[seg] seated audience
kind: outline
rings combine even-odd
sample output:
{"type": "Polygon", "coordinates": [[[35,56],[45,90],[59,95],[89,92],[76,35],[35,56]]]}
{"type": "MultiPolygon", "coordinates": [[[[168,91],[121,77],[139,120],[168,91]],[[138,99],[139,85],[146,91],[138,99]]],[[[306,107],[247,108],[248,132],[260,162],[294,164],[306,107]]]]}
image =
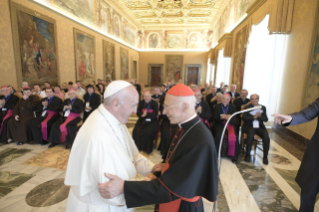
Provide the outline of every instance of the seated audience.
{"type": "Polygon", "coordinates": [[[211,118],[211,111],[210,107],[208,103],[202,99],[202,94],[200,89],[195,89],[194,94],[195,94],[196,102],[195,109],[197,114],[200,118],[200,120],[210,128],[210,126],[209,122],[211,118]]]}
{"type": "Polygon", "coordinates": [[[134,128],[133,133],[133,138],[139,150],[142,151],[146,152],[148,154],[152,153],[153,149],[153,142],[155,138],[159,127],[157,115],[158,117],[158,104],[156,101],[152,101],[150,91],[145,91],[144,94],[144,100],[140,101],[138,106],[137,115],[139,118],[134,128]]]}
{"type": "MultiPolygon", "coordinates": [[[[270,141],[269,135],[263,122],[267,122],[269,120],[268,119],[265,106],[262,106],[262,107],[261,111],[256,111],[244,113],[242,119],[244,121],[243,130],[247,135],[246,148],[246,152],[245,161],[249,162],[250,160],[250,154],[254,138],[255,133],[256,134],[262,138],[263,146],[263,162],[266,166],[268,163],[268,153],[269,149],[270,141]],[[252,112],[256,112],[255,114],[252,112]]],[[[259,95],[255,94],[254,94],[250,96],[250,98],[251,104],[246,106],[245,109],[260,105],[259,104],[259,95]]]]}
{"type": "Polygon", "coordinates": [[[47,97],[42,99],[38,105],[38,110],[41,114],[35,118],[30,124],[29,129],[29,139],[30,141],[34,141],[34,143],[39,144],[45,145],[48,144],[48,139],[50,136],[51,129],[54,122],[56,122],[60,115],[59,114],[59,109],[62,103],[62,100],[58,97],[54,96],[54,94],[52,90],[52,88],[46,88],[45,92],[47,97]]]}
{"type": "Polygon", "coordinates": [[[22,145],[28,141],[29,135],[28,137],[30,123],[35,119],[35,111],[37,106],[39,102],[40,101],[38,96],[34,95],[32,95],[31,90],[31,88],[27,86],[28,87],[24,87],[23,92],[23,96],[18,102],[15,106],[12,113],[12,118],[8,121],[7,128],[8,126],[7,133],[8,143],[12,142],[13,141],[18,141],[17,145],[22,145]]]}
{"type": "Polygon", "coordinates": [[[134,85],[139,95],[139,101],[141,97],[141,86],[138,82],[138,80],[135,80],[135,84],[134,85]]]}
{"type": "Polygon", "coordinates": [[[76,83],[78,86],[78,91],[82,92],[83,96],[82,94],[83,97],[86,92],[84,88],[82,88],[82,84],[83,86],[82,81],[77,81],[76,83]]]}
{"type": "Polygon", "coordinates": [[[219,93],[216,93],[215,97],[214,97],[209,101],[211,102],[210,106],[212,114],[213,116],[214,112],[213,111],[216,105],[221,103],[222,102],[222,98],[223,94],[221,92],[217,92],[219,93]]]}
{"type": "Polygon", "coordinates": [[[98,91],[99,93],[102,97],[103,99],[105,88],[104,84],[99,83],[98,86],[98,91]]]}
{"type": "MultiPolygon", "coordinates": [[[[216,105],[214,109],[214,113],[213,118],[214,122],[215,122],[212,128],[213,133],[216,146],[216,150],[219,151],[219,147],[223,129],[227,120],[229,119],[232,114],[236,112],[236,109],[234,105],[230,103],[231,98],[229,94],[227,93],[222,96],[222,103],[216,105]]],[[[235,124],[235,120],[236,119],[232,118],[229,123],[225,134],[222,146],[222,156],[227,156],[231,157],[232,160],[235,164],[237,161],[237,159],[240,153],[240,148],[234,126],[235,124]]]]}
{"type": "Polygon", "coordinates": [[[33,95],[39,95],[40,98],[45,98],[46,97],[46,93],[44,89],[43,92],[38,84],[35,84],[33,90],[33,92],[34,90],[33,95]]]}
{"type": "MultiPolygon", "coordinates": [[[[248,94],[248,91],[244,89],[240,91],[240,97],[235,99],[233,103],[235,105],[236,109],[236,111],[240,111],[242,110],[242,106],[243,106],[249,103],[250,101],[251,100],[247,98],[248,94]]],[[[240,114],[236,116],[236,126],[238,126],[238,128],[241,124],[241,114],[240,114]]]]}
{"type": "MultiPolygon", "coordinates": [[[[53,147],[59,144],[60,143],[66,143],[66,149],[70,149],[76,136],[77,131],[78,129],[78,125],[82,120],[80,116],[84,109],[84,105],[82,100],[76,98],[76,91],[72,89],[71,88],[68,92],[68,94],[69,98],[65,99],[63,103],[58,110],[63,111],[63,117],[60,117],[52,126],[50,136],[48,141],[52,143],[49,146],[49,148],[53,147]]],[[[75,83],[73,86],[77,86],[75,83]]]]}
{"type": "Polygon", "coordinates": [[[221,82],[220,84],[220,88],[217,89],[217,92],[221,92],[222,93],[224,89],[224,82],[221,82]]]}
{"type": "Polygon", "coordinates": [[[86,88],[86,95],[85,93],[84,98],[85,110],[83,116],[83,122],[85,122],[85,121],[94,110],[98,108],[98,107],[101,103],[101,96],[98,94],[94,92],[94,88],[93,85],[88,85],[86,88]]]}
{"type": "MultiPolygon", "coordinates": [[[[76,93],[76,97],[81,99],[82,101],[83,99],[84,93],[80,91],[78,85],[76,84],[74,84],[73,83],[72,88],[76,93]]],[[[65,95],[65,99],[68,99],[69,98],[68,93],[65,95]]]]}
{"type": "Polygon", "coordinates": [[[60,86],[55,86],[54,89],[54,94],[56,95],[63,101],[65,97],[64,93],[62,92],[60,86]]]}
{"type": "Polygon", "coordinates": [[[15,88],[13,86],[9,85],[8,85],[10,92],[10,94],[15,94],[16,92],[15,88]]]}
{"type": "Polygon", "coordinates": [[[62,90],[66,93],[67,93],[69,89],[67,83],[63,83],[62,86],[62,90]]]}
{"type": "Polygon", "coordinates": [[[207,91],[208,92],[206,96],[206,99],[205,99],[207,103],[211,106],[211,102],[212,98],[216,96],[216,87],[214,86],[210,87],[209,87],[207,91]]]}
{"type": "Polygon", "coordinates": [[[166,87],[163,83],[160,87],[160,95],[165,97],[166,87]]]}
{"type": "Polygon", "coordinates": [[[71,89],[73,85],[73,83],[74,82],[70,81],[68,83],[68,89],[71,89]]]}
{"type": "Polygon", "coordinates": [[[230,95],[232,99],[231,100],[233,101],[241,95],[237,92],[236,91],[236,84],[232,84],[230,88],[230,91],[228,92],[230,95]]]}
{"type": "Polygon", "coordinates": [[[152,100],[156,101],[158,104],[160,101],[161,96],[160,93],[160,89],[157,87],[155,87],[153,92],[154,94],[152,96],[152,100]]]}
{"type": "Polygon", "coordinates": [[[2,86],[1,89],[2,96],[0,96],[0,143],[4,143],[7,144],[7,124],[10,119],[11,118],[14,106],[16,105],[19,100],[19,98],[15,95],[11,93],[9,87],[5,86],[2,86]]]}
{"type": "Polygon", "coordinates": [[[50,85],[49,81],[45,81],[44,83],[44,87],[43,92],[45,93],[46,88],[51,88],[51,83],[50,85]]]}
{"type": "MultiPolygon", "coordinates": [[[[20,92],[23,97],[23,90],[25,87],[29,87],[28,82],[24,81],[22,83],[22,88],[20,92]]],[[[19,88],[19,90],[20,90],[20,89],[19,88]]]]}
{"type": "Polygon", "coordinates": [[[224,85],[222,93],[224,94],[228,92],[228,85],[224,85]]]}

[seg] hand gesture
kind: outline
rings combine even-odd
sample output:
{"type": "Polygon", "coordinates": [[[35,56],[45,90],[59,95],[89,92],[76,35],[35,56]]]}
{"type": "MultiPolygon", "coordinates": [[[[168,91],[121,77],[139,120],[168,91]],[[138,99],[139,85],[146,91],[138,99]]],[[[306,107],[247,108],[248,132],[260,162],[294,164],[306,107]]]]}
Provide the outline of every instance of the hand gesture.
{"type": "Polygon", "coordinates": [[[281,119],[282,123],[283,124],[290,123],[292,121],[292,117],[290,115],[276,114],[272,114],[273,117],[275,117],[275,123],[278,124],[281,119]]]}
{"type": "Polygon", "coordinates": [[[144,110],[143,114],[140,116],[145,117],[147,114],[147,110],[144,110]]]}
{"type": "Polygon", "coordinates": [[[161,172],[164,168],[166,164],[164,163],[159,163],[155,165],[153,166],[155,167],[153,167],[151,172],[154,173],[155,172],[159,172],[160,171],[161,172]]]}
{"type": "Polygon", "coordinates": [[[145,181],[150,181],[158,178],[152,173],[150,173],[145,177],[145,181]]]}
{"type": "Polygon", "coordinates": [[[221,116],[221,119],[226,119],[226,114],[221,114],[220,118],[221,116]]]}
{"type": "Polygon", "coordinates": [[[225,118],[227,120],[232,116],[230,115],[226,115],[225,118]]]}
{"type": "Polygon", "coordinates": [[[111,199],[123,193],[124,191],[124,180],[115,175],[104,173],[105,177],[110,179],[110,181],[106,183],[98,185],[98,189],[101,196],[106,199],[111,199]]]}
{"type": "Polygon", "coordinates": [[[217,96],[213,96],[215,97],[211,98],[210,102],[212,102],[216,100],[217,98],[217,96]]]}
{"type": "Polygon", "coordinates": [[[201,113],[202,111],[202,107],[200,106],[196,109],[196,113],[201,113]]]}
{"type": "Polygon", "coordinates": [[[15,117],[16,122],[17,121],[19,121],[19,116],[17,114],[15,117]]]}

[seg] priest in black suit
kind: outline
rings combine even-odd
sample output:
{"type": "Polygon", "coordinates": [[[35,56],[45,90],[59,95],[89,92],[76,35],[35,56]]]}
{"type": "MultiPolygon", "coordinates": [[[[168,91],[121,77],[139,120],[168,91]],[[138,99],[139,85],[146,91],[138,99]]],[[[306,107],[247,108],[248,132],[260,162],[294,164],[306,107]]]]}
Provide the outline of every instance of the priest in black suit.
{"type": "Polygon", "coordinates": [[[54,122],[56,122],[59,117],[60,117],[59,113],[59,109],[62,103],[62,101],[59,97],[55,96],[52,90],[52,88],[46,88],[45,92],[47,97],[42,99],[41,100],[37,107],[38,112],[39,110],[39,115],[30,123],[29,130],[29,139],[30,141],[34,141],[36,144],[40,144],[44,145],[48,144],[48,139],[50,136],[51,129],[54,122]]]}
{"type": "MultiPolygon", "coordinates": [[[[220,141],[222,134],[223,129],[227,120],[229,119],[232,114],[236,112],[236,109],[234,105],[230,103],[231,98],[229,94],[225,93],[222,97],[222,103],[215,105],[214,110],[213,118],[214,124],[212,128],[217,151],[219,149],[220,141]]],[[[235,125],[235,118],[232,118],[229,123],[227,127],[227,130],[225,134],[222,146],[222,156],[227,156],[231,157],[232,160],[235,164],[237,161],[237,159],[240,153],[240,147],[238,139],[238,136],[235,130],[236,126],[235,125]]]]}
{"type": "Polygon", "coordinates": [[[241,95],[236,91],[236,84],[232,84],[230,87],[230,91],[228,92],[231,97],[231,101],[233,101],[241,95]]]}
{"type": "MultiPolygon", "coordinates": [[[[242,91],[241,89],[240,96],[234,100],[233,104],[235,105],[236,109],[236,111],[240,111],[242,110],[242,106],[243,106],[249,103],[251,99],[247,98],[248,94],[248,91],[244,89],[242,91]]],[[[241,114],[240,114],[236,116],[236,125],[238,128],[237,130],[239,130],[239,127],[241,124],[241,114]]]]}
{"type": "Polygon", "coordinates": [[[68,94],[69,98],[65,100],[59,109],[64,112],[63,113],[63,117],[61,117],[52,125],[50,136],[48,141],[52,143],[49,146],[49,148],[53,147],[59,144],[60,143],[66,143],[66,149],[70,149],[76,136],[77,130],[78,130],[78,126],[77,126],[82,120],[80,116],[80,115],[84,110],[84,106],[83,101],[77,98],[76,97],[76,92],[73,88],[69,89],[68,94]]]}
{"type": "Polygon", "coordinates": [[[194,92],[196,100],[195,109],[197,114],[200,118],[203,123],[209,128],[210,128],[210,126],[209,122],[211,118],[211,110],[209,104],[205,101],[203,100],[201,90],[197,89],[195,89],[194,92]]]}
{"type": "Polygon", "coordinates": [[[84,99],[84,103],[85,109],[83,116],[83,122],[85,122],[85,121],[88,117],[94,110],[98,108],[98,107],[101,103],[101,96],[98,94],[94,92],[94,86],[92,85],[87,85],[86,89],[86,93],[83,98],[84,99]]]}
{"type": "MultiPolygon", "coordinates": [[[[267,122],[269,120],[268,119],[265,106],[262,106],[262,111],[255,113],[257,111],[248,112],[243,114],[242,120],[244,121],[243,130],[247,135],[246,150],[245,162],[249,162],[250,160],[250,153],[254,138],[255,134],[259,135],[262,139],[263,145],[263,162],[266,166],[268,163],[268,156],[270,141],[269,135],[265,126],[263,122],[267,122]]],[[[246,109],[254,107],[259,105],[259,95],[255,94],[254,94],[250,96],[251,104],[247,105],[244,109],[246,109]]]]}
{"type": "Polygon", "coordinates": [[[137,115],[139,118],[133,130],[133,138],[136,144],[138,149],[147,153],[148,154],[152,153],[153,149],[153,141],[154,141],[159,128],[158,117],[158,104],[157,102],[152,100],[150,91],[145,91],[144,94],[144,100],[140,101],[138,106],[137,115]]]}
{"type": "Polygon", "coordinates": [[[156,101],[159,105],[160,102],[160,98],[161,98],[160,92],[160,88],[159,87],[155,87],[153,90],[152,100],[156,101]]]}
{"type": "Polygon", "coordinates": [[[314,211],[315,201],[316,203],[316,197],[319,192],[319,153],[319,97],[314,102],[307,107],[298,112],[293,113],[289,115],[276,114],[272,115],[275,116],[275,123],[277,124],[279,120],[282,120],[282,124],[285,126],[290,126],[304,123],[308,122],[317,118],[317,127],[314,134],[309,143],[306,150],[302,161],[297,175],[296,180],[301,189],[301,195],[300,200],[301,203],[299,212],[310,212],[314,211]]]}
{"type": "Polygon", "coordinates": [[[209,130],[200,120],[196,113],[194,108],[195,100],[193,91],[188,87],[182,84],[179,84],[170,89],[167,93],[164,103],[164,114],[166,114],[172,124],[178,124],[179,128],[172,141],[167,155],[162,173],[158,179],[149,181],[124,181],[119,177],[106,173],[105,176],[111,181],[107,183],[98,185],[101,196],[107,199],[110,199],[124,193],[125,201],[128,208],[132,208],[146,205],[157,204],[156,212],[204,212],[204,208],[202,198],[204,198],[211,202],[216,201],[218,192],[218,174],[217,155],[214,144],[214,140],[209,130]]]}
{"type": "Polygon", "coordinates": [[[19,99],[17,96],[10,92],[10,88],[6,86],[2,86],[1,89],[2,96],[0,96],[0,142],[3,143],[7,143],[7,124],[11,117],[14,106],[16,105],[19,100],[19,99]]]}

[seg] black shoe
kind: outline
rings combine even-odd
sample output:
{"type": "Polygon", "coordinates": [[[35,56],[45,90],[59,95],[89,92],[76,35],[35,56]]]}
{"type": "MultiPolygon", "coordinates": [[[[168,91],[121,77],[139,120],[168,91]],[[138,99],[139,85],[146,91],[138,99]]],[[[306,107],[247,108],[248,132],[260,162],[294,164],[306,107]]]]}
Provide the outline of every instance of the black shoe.
{"type": "Polygon", "coordinates": [[[47,147],[50,148],[51,148],[57,145],[57,143],[52,143],[47,147]]]}
{"type": "Polygon", "coordinates": [[[234,164],[237,164],[237,159],[233,158],[231,159],[234,164]]]}
{"type": "Polygon", "coordinates": [[[71,149],[71,145],[69,144],[67,144],[65,148],[67,151],[67,149],[71,149]]]}
{"type": "Polygon", "coordinates": [[[268,160],[267,157],[263,158],[263,163],[264,165],[268,165],[269,161],[268,163],[268,160]]]}
{"type": "Polygon", "coordinates": [[[49,144],[49,142],[47,141],[42,141],[41,146],[43,146],[49,144]]]}
{"type": "Polygon", "coordinates": [[[247,162],[250,162],[250,156],[246,155],[244,159],[246,163],[247,162]]]}

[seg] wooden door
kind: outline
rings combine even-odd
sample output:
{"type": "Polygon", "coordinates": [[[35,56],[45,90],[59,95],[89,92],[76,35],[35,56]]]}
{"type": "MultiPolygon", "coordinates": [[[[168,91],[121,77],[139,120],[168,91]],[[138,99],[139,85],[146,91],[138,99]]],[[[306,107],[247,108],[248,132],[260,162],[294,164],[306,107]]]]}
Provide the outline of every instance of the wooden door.
{"type": "Polygon", "coordinates": [[[188,67],[187,72],[187,85],[193,84],[197,85],[198,83],[198,78],[199,68],[197,67],[188,67]]]}
{"type": "Polygon", "coordinates": [[[160,86],[161,82],[161,67],[152,66],[151,69],[151,87],[156,86],[160,86]]]}

